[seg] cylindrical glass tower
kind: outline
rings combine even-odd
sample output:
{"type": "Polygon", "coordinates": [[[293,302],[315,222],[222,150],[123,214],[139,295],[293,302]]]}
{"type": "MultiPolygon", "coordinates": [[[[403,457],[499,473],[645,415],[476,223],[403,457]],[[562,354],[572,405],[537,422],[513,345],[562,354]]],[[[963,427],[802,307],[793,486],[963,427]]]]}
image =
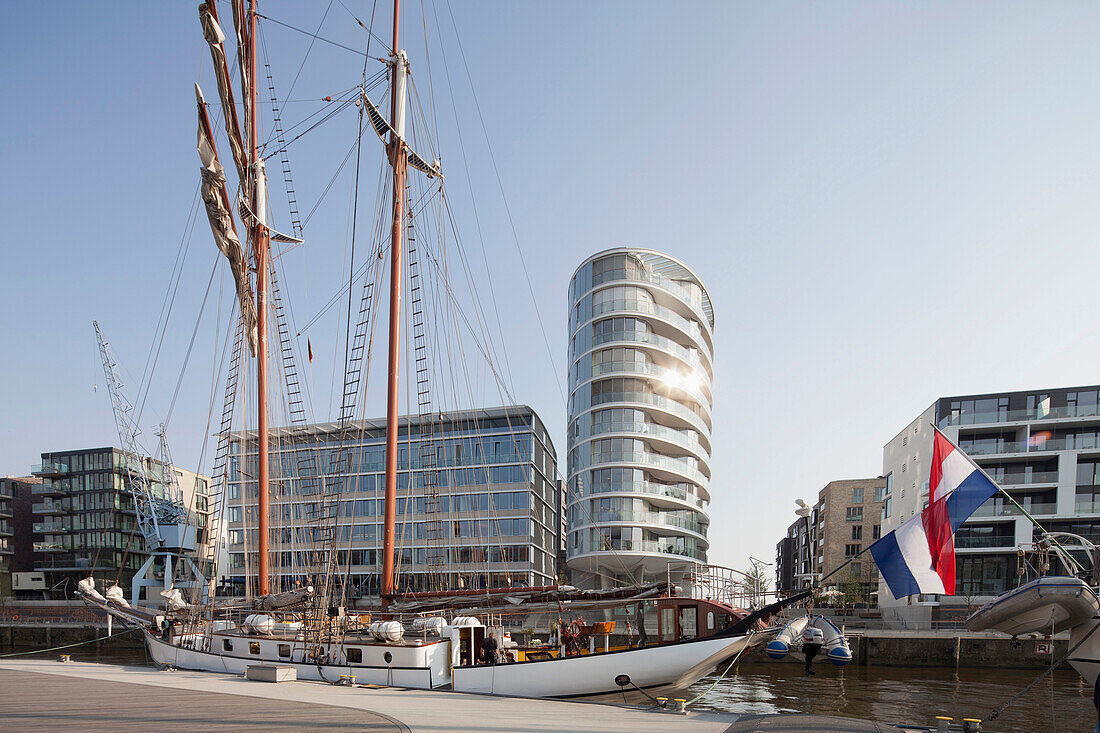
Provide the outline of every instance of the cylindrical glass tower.
{"type": "Polygon", "coordinates": [[[712,421],[713,311],[710,298],[700,279],[684,264],[666,254],[645,249],[619,248],[597,253],[580,266],[570,282],[569,349],[568,508],[567,560],[575,583],[598,586],[670,577],[676,583],[695,565],[706,563],[712,421]]]}

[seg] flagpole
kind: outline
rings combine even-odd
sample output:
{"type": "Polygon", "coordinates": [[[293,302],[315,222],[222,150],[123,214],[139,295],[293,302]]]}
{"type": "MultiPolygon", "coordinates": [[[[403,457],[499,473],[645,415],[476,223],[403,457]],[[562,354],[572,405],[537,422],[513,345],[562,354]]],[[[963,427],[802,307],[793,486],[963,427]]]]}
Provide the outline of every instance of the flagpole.
{"type": "Polygon", "coordinates": [[[1079,563],[1070,556],[1067,551],[1025,508],[994,479],[971,457],[949,438],[934,424],[930,423],[934,431],[939,434],[956,450],[968,458],[971,462],[997,489],[1005,497],[1020,511],[1022,515],[1041,531],[1046,539],[1050,540],[1079,570],[1083,570],[1079,563]]]}

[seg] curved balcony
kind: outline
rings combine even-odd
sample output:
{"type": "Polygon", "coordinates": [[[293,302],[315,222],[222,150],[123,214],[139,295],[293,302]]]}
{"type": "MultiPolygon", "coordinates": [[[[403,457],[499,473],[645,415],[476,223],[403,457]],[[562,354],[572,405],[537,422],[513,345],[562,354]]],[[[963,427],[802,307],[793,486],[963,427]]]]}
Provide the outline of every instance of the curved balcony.
{"type": "MultiPolygon", "coordinates": [[[[690,349],[671,339],[654,333],[623,330],[593,337],[586,348],[574,357],[574,361],[589,352],[601,346],[614,345],[626,345],[643,344],[661,349],[665,352],[681,360],[687,367],[700,369],[708,381],[713,380],[712,366],[700,356],[701,351],[690,349]]],[[[574,345],[578,342],[574,338],[570,343],[574,345]]]]}
{"type": "Polygon", "coordinates": [[[611,451],[592,454],[587,460],[582,456],[576,469],[593,468],[624,464],[654,470],[670,472],[695,484],[701,488],[705,488],[709,483],[709,477],[696,468],[681,460],[666,456],[644,452],[626,452],[611,451]]]}
{"type": "Polygon", "coordinates": [[[645,481],[635,481],[587,486],[582,485],[578,493],[580,498],[600,494],[618,494],[628,496],[638,494],[642,494],[672,503],[673,506],[681,506],[685,508],[705,510],[707,499],[693,494],[685,489],[677,486],[645,481]]]}
{"type": "Polygon", "coordinates": [[[607,510],[590,513],[580,517],[571,525],[576,529],[605,524],[625,524],[630,526],[647,525],[658,527],[666,527],[693,533],[703,540],[707,539],[706,530],[709,525],[696,519],[690,519],[678,517],[662,512],[626,511],[607,510]]]}
{"type": "Polygon", "coordinates": [[[704,418],[675,400],[651,393],[641,392],[611,392],[598,395],[592,399],[590,409],[596,408],[601,405],[612,404],[619,406],[628,407],[634,404],[657,407],[667,413],[681,418],[694,427],[701,433],[709,434],[711,428],[709,417],[704,418]]]}
{"type": "MultiPolygon", "coordinates": [[[[636,361],[611,361],[607,362],[592,363],[591,377],[586,375],[576,381],[582,384],[597,378],[608,376],[643,376],[651,377],[660,381],[671,389],[675,389],[687,395],[709,414],[712,407],[712,399],[709,386],[704,380],[700,380],[700,387],[698,391],[690,389],[685,385],[673,385],[666,382],[669,370],[656,364],[650,363],[640,363],[636,361]]],[[[579,357],[578,361],[598,350],[607,348],[601,345],[592,349],[579,357]]]]}
{"type": "MultiPolygon", "coordinates": [[[[612,421],[608,422],[593,423],[588,430],[589,437],[612,435],[626,437],[639,437],[653,441],[662,441],[667,444],[681,448],[688,452],[699,461],[707,466],[709,476],[709,447],[705,447],[699,439],[699,434],[692,431],[681,431],[648,422],[624,422],[612,421]]],[[[578,446],[586,439],[579,436],[574,442],[578,446]]]]}
{"type": "MultiPolygon", "coordinates": [[[[571,324],[571,338],[582,327],[592,321],[607,315],[647,315],[656,317],[675,327],[687,337],[706,346],[708,361],[713,357],[713,346],[710,333],[702,328],[697,321],[685,317],[674,310],[664,306],[639,300],[611,299],[592,306],[591,314],[582,320],[578,318],[576,323],[571,324]]],[[[596,291],[583,297],[591,297],[596,291]]]]}
{"type": "Polygon", "coordinates": [[[689,546],[679,547],[673,544],[652,540],[616,540],[609,543],[607,548],[579,550],[569,555],[570,559],[587,555],[600,554],[608,554],[618,552],[634,552],[667,556],[672,555],[702,562],[706,562],[706,548],[694,547],[689,546]]]}
{"type": "Polygon", "coordinates": [[[644,283],[656,286],[687,308],[696,316],[700,323],[709,325],[709,320],[702,308],[702,300],[686,290],[675,281],[659,274],[636,271],[628,272],[624,270],[610,270],[598,275],[593,275],[591,287],[585,292],[577,295],[574,300],[574,304],[582,298],[607,284],[618,283],[644,283]]]}

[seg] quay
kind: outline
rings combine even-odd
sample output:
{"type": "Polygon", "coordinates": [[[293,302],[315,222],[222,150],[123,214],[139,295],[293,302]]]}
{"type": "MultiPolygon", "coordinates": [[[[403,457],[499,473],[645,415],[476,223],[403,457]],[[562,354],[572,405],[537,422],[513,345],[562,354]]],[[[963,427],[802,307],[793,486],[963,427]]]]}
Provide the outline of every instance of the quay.
{"type": "Polygon", "coordinates": [[[71,733],[87,731],[212,730],[238,731],[303,730],[350,730],[437,733],[448,731],[487,733],[575,731],[579,733],[619,733],[681,731],[692,733],[778,733],[843,731],[847,733],[903,731],[891,726],[848,719],[806,715],[745,716],[690,712],[685,715],[595,703],[542,700],[407,689],[346,687],[306,681],[277,683],[250,682],[239,676],[92,663],[0,659],[0,717],[9,728],[27,732],[65,730],[71,733]]]}

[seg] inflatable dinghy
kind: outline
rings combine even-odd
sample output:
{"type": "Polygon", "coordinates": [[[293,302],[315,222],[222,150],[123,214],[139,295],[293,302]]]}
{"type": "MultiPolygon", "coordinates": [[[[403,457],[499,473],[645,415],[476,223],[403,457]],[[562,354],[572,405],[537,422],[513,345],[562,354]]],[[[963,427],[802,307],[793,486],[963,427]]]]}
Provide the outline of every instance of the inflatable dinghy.
{"type": "Polygon", "coordinates": [[[843,633],[830,621],[819,615],[811,615],[795,619],[786,625],[766,647],[765,651],[769,657],[776,660],[783,659],[790,653],[802,659],[802,635],[807,626],[819,629],[824,637],[821,652],[835,666],[844,666],[851,662],[852,658],[851,650],[843,633]]]}
{"type": "Polygon", "coordinates": [[[1030,633],[1056,633],[1079,625],[1093,618],[1100,610],[1097,594],[1085,581],[1071,577],[1043,577],[1003,593],[968,617],[965,624],[970,631],[997,631],[1014,636],[1030,633]]]}

